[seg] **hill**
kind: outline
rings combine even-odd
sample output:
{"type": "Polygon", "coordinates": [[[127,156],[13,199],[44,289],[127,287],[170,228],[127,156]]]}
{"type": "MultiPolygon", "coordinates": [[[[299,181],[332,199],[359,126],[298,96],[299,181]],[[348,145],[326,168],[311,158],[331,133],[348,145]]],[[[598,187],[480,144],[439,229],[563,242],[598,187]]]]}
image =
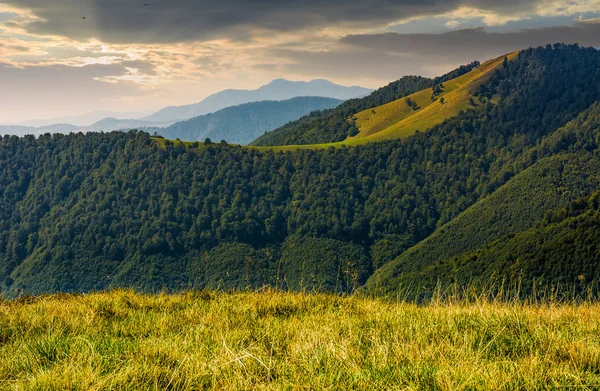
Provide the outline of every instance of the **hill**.
{"type": "Polygon", "coordinates": [[[598,254],[600,243],[597,233],[600,226],[600,212],[598,208],[598,200],[600,193],[596,191],[587,198],[574,201],[565,207],[548,211],[532,228],[510,235],[506,235],[491,243],[476,250],[442,261],[438,261],[424,268],[420,276],[424,284],[430,284],[436,279],[462,286],[470,285],[484,288],[492,283],[499,284],[502,280],[512,284],[514,291],[518,288],[523,297],[531,297],[532,293],[553,287],[557,291],[563,289],[582,296],[593,295],[600,279],[598,264],[598,254]]]}
{"type": "Polygon", "coordinates": [[[282,101],[267,101],[248,103],[242,105],[229,107],[216,112],[174,124],[165,128],[147,129],[151,133],[155,132],[169,139],[179,139],[189,141],[203,141],[207,138],[217,141],[224,140],[230,143],[241,144],[247,144],[266,132],[316,110],[332,108],[338,106],[342,101],[330,98],[314,97],[300,97],[282,101]]]}
{"type": "MultiPolygon", "coordinates": [[[[501,238],[519,233],[527,230],[543,219],[546,212],[567,207],[570,203],[588,195],[600,187],[600,160],[586,154],[580,155],[559,155],[544,159],[520,174],[486,198],[475,204],[448,223],[442,226],[426,239],[402,253],[399,257],[386,264],[374,274],[364,287],[368,290],[377,290],[379,294],[384,294],[388,291],[395,292],[399,287],[418,283],[418,287],[412,287],[421,295],[431,293],[441,284],[446,286],[455,282],[456,274],[460,274],[461,285],[478,282],[489,284],[493,283],[490,273],[486,273],[486,278],[470,282],[469,277],[479,275],[481,268],[468,263],[460,270],[449,267],[456,264],[450,260],[456,257],[469,259],[467,254],[484,247],[501,238]],[[446,273],[433,272],[439,265],[446,265],[446,273]]],[[[572,265],[571,272],[578,275],[583,272],[572,265]]],[[[560,275],[548,275],[547,281],[556,280],[560,275]]],[[[581,262],[592,262],[594,257],[581,258],[581,262]]],[[[522,288],[529,293],[528,284],[522,288]]],[[[501,272],[502,268],[494,271],[501,272]]]]}
{"type": "Polygon", "coordinates": [[[356,114],[353,119],[359,132],[347,140],[347,144],[355,145],[359,143],[407,137],[419,130],[425,131],[449,118],[457,116],[460,112],[486,102],[484,93],[480,93],[480,87],[493,76],[496,71],[507,61],[513,60],[517,56],[516,52],[487,62],[463,75],[447,81],[438,81],[433,88],[420,91],[401,99],[356,114]]]}
{"type": "MultiPolygon", "coordinates": [[[[132,287],[145,291],[211,288],[226,289],[258,289],[267,284],[281,289],[350,292],[366,283],[375,270],[422,241],[481,201],[491,197],[512,179],[550,161],[570,172],[561,155],[597,154],[598,128],[584,111],[595,112],[600,95],[600,51],[569,45],[558,45],[521,51],[513,60],[504,62],[479,88],[485,102],[457,114],[426,131],[407,137],[351,147],[302,149],[286,152],[219,144],[182,144],[163,139],[160,146],[147,133],[134,131],[16,138],[5,136],[0,140],[0,285],[7,296],[53,292],[81,292],[118,287],[132,287]]],[[[516,202],[519,193],[507,193],[515,204],[527,205],[528,199],[536,199],[536,190],[527,189],[523,203],[516,202]]],[[[530,229],[529,213],[514,213],[521,230],[530,229]]],[[[553,174],[551,183],[570,185],[572,181],[553,174]]],[[[595,183],[584,176],[577,183],[595,183]]],[[[536,201],[543,209],[556,207],[536,201]]],[[[584,166],[583,172],[593,172],[593,166],[584,166]]],[[[582,158],[587,165],[595,160],[582,158]]],[[[551,185],[548,194],[557,194],[551,185]]],[[[398,287],[391,284],[387,293],[398,287]]]]}
{"type": "MultiPolygon", "coordinates": [[[[530,160],[534,156],[541,160],[515,177],[490,195],[472,206],[451,221],[437,229],[431,236],[404,252],[397,258],[382,267],[366,284],[366,290],[378,290],[381,294],[388,290],[395,291],[400,284],[407,285],[419,281],[419,294],[430,294],[439,284],[446,285],[453,283],[458,275],[462,284],[469,278],[474,278],[473,283],[492,283],[490,272],[483,278],[477,278],[483,267],[466,262],[459,271],[456,266],[450,271],[449,265],[456,265],[454,258],[469,259],[469,254],[484,248],[495,241],[530,229],[542,220],[547,212],[564,208],[600,188],[600,163],[598,156],[597,134],[600,130],[600,103],[595,103],[577,118],[544,140],[521,157],[522,161],[530,160]],[[440,272],[440,265],[446,265],[445,274],[440,272]]],[[[524,279],[523,292],[530,292],[532,276],[528,274],[524,279]]],[[[547,274],[546,281],[558,282],[564,274],[547,274]]],[[[572,265],[570,272],[577,275],[586,272],[572,265]]],[[[579,257],[582,263],[594,261],[595,256],[579,257]]],[[[504,277],[501,269],[495,268],[495,272],[504,277]]],[[[497,264],[501,261],[497,259],[487,266],[497,264]]]]}
{"type": "Polygon", "coordinates": [[[141,118],[145,121],[158,122],[176,122],[215,112],[231,106],[260,101],[280,101],[302,96],[317,96],[345,100],[362,96],[372,91],[362,87],[348,87],[335,84],[328,81],[319,79],[308,82],[296,82],[283,79],[277,79],[255,90],[225,90],[208,97],[201,102],[189,105],[167,107],[151,115],[141,118]]]}

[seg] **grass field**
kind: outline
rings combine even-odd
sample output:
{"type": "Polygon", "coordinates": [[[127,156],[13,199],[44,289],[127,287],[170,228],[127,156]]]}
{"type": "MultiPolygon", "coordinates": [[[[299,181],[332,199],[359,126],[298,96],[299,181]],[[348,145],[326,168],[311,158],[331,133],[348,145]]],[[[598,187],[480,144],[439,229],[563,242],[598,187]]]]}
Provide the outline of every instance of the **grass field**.
{"type": "Polygon", "coordinates": [[[600,389],[600,304],[556,304],[536,305],[491,303],[482,301],[417,306],[409,303],[391,303],[363,298],[269,292],[236,294],[193,292],[176,295],[139,295],[127,290],[78,296],[61,295],[0,302],[0,389],[31,390],[178,389],[382,389],[436,390],[600,389]]]}

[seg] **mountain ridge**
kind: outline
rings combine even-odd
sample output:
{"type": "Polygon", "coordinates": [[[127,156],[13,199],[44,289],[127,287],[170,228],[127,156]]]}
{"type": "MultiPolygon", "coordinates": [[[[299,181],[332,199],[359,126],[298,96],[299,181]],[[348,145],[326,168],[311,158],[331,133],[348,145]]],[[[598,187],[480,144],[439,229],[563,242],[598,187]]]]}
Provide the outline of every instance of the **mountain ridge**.
{"type": "Polygon", "coordinates": [[[233,106],[211,113],[173,124],[165,128],[148,128],[142,129],[152,133],[156,133],[166,138],[173,139],[180,139],[186,141],[203,141],[207,138],[217,141],[224,140],[230,143],[245,145],[249,143],[266,132],[316,110],[334,108],[344,101],[331,98],[317,97],[296,97],[287,100],[279,101],[264,101],[245,103],[241,105],[233,106]]]}
{"type": "Polygon", "coordinates": [[[213,94],[199,102],[187,105],[167,107],[151,115],[140,119],[150,121],[171,121],[176,120],[180,121],[207,114],[232,106],[256,101],[275,100],[285,100],[300,96],[317,96],[345,100],[366,94],[373,90],[362,87],[354,86],[347,87],[339,85],[324,79],[316,79],[308,82],[298,81],[291,81],[284,79],[276,79],[254,90],[243,90],[229,89],[213,94]]]}

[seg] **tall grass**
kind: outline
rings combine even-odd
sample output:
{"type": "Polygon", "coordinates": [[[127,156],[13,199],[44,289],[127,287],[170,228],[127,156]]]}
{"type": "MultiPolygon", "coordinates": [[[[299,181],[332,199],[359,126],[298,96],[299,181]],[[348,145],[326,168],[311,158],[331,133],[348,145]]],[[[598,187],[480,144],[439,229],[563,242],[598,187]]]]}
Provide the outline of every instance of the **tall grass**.
{"type": "Polygon", "coordinates": [[[600,389],[600,305],[593,303],[531,303],[479,300],[436,300],[424,305],[376,300],[367,298],[267,291],[244,293],[191,292],[179,294],[140,295],[128,290],[84,295],[59,295],[0,302],[0,389],[39,390],[168,389],[386,389],[460,390],[486,389],[495,390],[572,388],[579,389],[600,389]]]}

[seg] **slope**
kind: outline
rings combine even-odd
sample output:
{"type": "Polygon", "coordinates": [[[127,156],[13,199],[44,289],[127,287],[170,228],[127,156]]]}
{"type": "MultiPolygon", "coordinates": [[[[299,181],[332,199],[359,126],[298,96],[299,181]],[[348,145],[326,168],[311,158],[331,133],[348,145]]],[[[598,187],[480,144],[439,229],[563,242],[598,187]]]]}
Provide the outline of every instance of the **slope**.
{"type": "Polygon", "coordinates": [[[437,281],[444,281],[444,284],[455,283],[461,286],[486,287],[504,281],[512,285],[509,289],[518,290],[523,296],[529,296],[536,292],[543,292],[549,286],[558,291],[562,289],[572,294],[586,295],[597,288],[600,281],[600,237],[597,232],[600,228],[599,192],[596,191],[586,198],[574,201],[562,208],[546,212],[543,219],[531,228],[516,234],[506,235],[486,246],[459,256],[433,263],[418,272],[419,282],[426,287],[436,286],[437,281]]]}
{"type": "Polygon", "coordinates": [[[226,108],[217,112],[194,118],[187,121],[179,122],[165,128],[147,129],[151,132],[155,131],[166,138],[190,141],[199,141],[208,138],[216,141],[224,140],[230,143],[247,144],[266,132],[316,110],[328,109],[338,106],[342,101],[336,99],[320,97],[298,97],[283,101],[270,101],[254,102],[226,108]]]}
{"type": "Polygon", "coordinates": [[[487,62],[464,75],[443,83],[439,93],[433,95],[433,89],[422,90],[405,98],[368,110],[363,111],[355,115],[355,121],[360,132],[345,143],[353,145],[366,141],[375,141],[396,138],[404,138],[413,134],[418,130],[425,131],[451,117],[458,116],[461,110],[466,110],[473,107],[477,98],[475,94],[483,83],[487,82],[494,73],[503,63],[505,58],[512,60],[519,54],[515,52],[487,62]]]}
{"type": "MultiPolygon", "coordinates": [[[[386,104],[364,110],[345,120],[350,128],[356,128],[356,134],[348,133],[348,137],[341,141],[331,143],[292,145],[272,147],[276,150],[288,150],[312,148],[321,148],[362,145],[366,143],[392,139],[400,139],[413,135],[417,131],[426,131],[450,118],[458,116],[462,112],[486,103],[486,99],[481,100],[476,96],[480,87],[486,83],[504,63],[504,59],[514,60],[519,52],[515,52],[487,62],[465,74],[454,79],[442,83],[443,87],[439,93],[432,97],[433,88],[424,89],[386,104]],[[411,106],[406,102],[408,98],[415,105],[411,106]],[[479,100],[480,104],[474,101],[479,100]]],[[[269,139],[269,133],[251,145],[264,145],[269,139]]],[[[327,134],[327,127],[323,131],[327,134]]]]}
{"type": "MultiPolygon", "coordinates": [[[[596,189],[600,188],[600,161],[586,154],[578,155],[556,155],[540,161],[514,178],[489,196],[472,206],[456,218],[439,228],[429,237],[403,253],[399,257],[385,265],[370,278],[365,287],[368,290],[376,290],[383,293],[395,291],[399,285],[411,285],[423,282],[424,277],[423,270],[430,265],[482,247],[505,235],[517,233],[533,227],[536,221],[541,220],[547,210],[565,207],[572,201],[586,196],[596,189]]],[[[420,285],[423,292],[435,288],[435,280],[433,285],[420,285]]]]}

